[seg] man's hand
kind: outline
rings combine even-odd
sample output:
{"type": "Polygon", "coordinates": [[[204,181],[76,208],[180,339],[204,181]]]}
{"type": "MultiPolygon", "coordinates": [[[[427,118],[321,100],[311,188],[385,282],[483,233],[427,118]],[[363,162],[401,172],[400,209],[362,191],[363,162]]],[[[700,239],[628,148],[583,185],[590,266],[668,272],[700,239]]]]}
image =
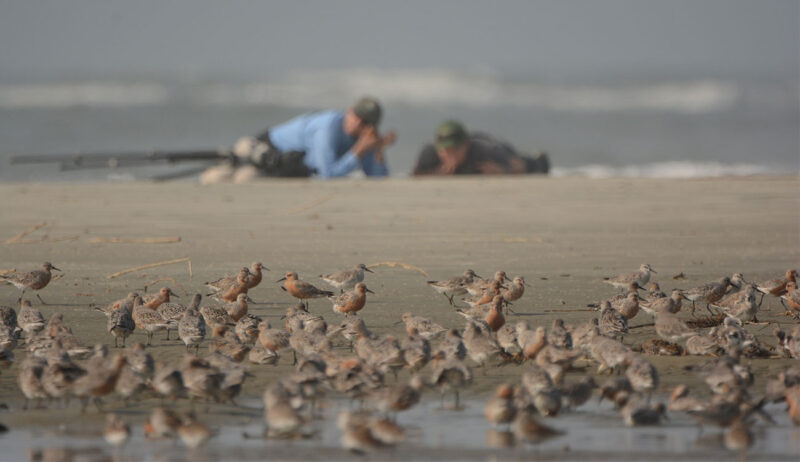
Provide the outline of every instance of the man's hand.
{"type": "Polygon", "coordinates": [[[368,127],[361,132],[357,140],[353,146],[352,151],[358,158],[362,158],[367,153],[381,146],[382,139],[379,136],[375,127],[368,127]]]}

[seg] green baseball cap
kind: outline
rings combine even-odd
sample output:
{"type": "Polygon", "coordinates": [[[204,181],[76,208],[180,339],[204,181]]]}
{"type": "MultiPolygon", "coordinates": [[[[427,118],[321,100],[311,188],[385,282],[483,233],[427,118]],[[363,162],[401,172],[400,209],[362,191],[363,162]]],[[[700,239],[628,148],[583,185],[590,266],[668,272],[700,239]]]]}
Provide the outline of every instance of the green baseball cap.
{"type": "Polygon", "coordinates": [[[365,123],[369,125],[376,126],[379,124],[381,118],[382,112],[381,106],[375,98],[369,97],[362,97],[353,105],[353,112],[365,123]]]}
{"type": "Polygon", "coordinates": [[[460,145],[468,140],[468,134],[463,124],[456,120],[453,119],[442,122],[439,126],[436,133],[436,140],[435,144],[437,148],[448,148],[460,145]]]}

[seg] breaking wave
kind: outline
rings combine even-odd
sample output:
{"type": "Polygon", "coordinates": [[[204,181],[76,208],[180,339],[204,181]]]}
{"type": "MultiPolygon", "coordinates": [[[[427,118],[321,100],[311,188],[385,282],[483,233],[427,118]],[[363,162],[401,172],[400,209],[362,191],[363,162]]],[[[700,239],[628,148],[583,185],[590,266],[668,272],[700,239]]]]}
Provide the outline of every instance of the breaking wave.
{"type": "Polygon", "coordinates": [[[646,164],[615,167],[606,165],[586,165],[572,168],[554,167],[551,173],[553,177],[560,177],[577,176],[596,179],[609,178],[672,178],[677,179],[708,178],[734,176],[767,175],[773,175],[783,173],[799,173],[797,172],[787,172],[760,165],[742,163],[726,164],[715,162],[671,161],[646,164]]]}
{"type": "Polygon", "coordinates": [[[476,107],[507,107],[536,108],[573,112],[660,111],[684,113],[704,113],[724,110],[740,102],[743,92],[739,83],[713,80],[698,80],[627,85],[579,85],[506,80],[492,75],[466,74],[442,69],[404,70],[351,69],[340,71],[296,71],[268,81],[245,83],[189,83],[175,84],[153,83],[129,83],[98,81],[46,84],[0,84],[0,109],[36,108],[156,106],[171,104],[183,104],[217,106],[255,106],[272,105],[296,108],[342,107],[363,94],[377,95],[384,103],[418,106],[458,105],[476,107]]]}

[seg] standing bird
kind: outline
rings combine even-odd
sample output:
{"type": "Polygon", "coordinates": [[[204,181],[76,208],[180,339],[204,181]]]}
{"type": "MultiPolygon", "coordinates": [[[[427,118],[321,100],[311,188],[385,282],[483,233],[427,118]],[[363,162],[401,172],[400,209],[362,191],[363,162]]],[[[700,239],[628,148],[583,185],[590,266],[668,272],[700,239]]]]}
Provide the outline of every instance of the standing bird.
{"type": "Polygon", "coordinates": [[[650,280],[651,273],[657,273],[650,266],[649,264],[641,264],[638,272],[624,274],[614,277],[604,278],[604,282],[621,289],[627,289],[632,282],[636,282],[641,287],[645,286],[650,280]]]}
{"type": "MultiPolygon", "coordinates": [[[[785,276],[756,284],[756,289],[764,294],[769,294],[778,297],[786,293],[786,286],[790,281],[796,283],[796,279],[798,274],[796,270],[790,269],[786,271],[785,276]]],[[[762,299],[759,302],[759,306],[763,300],[763,294],[762,299]]]]}
{"type": "MultiPolygon", "coordinates": [[[[277,281],[276,282],[286,281],[281,288],[292,296],[302,301],[313,298],[317,298],[333,296],[335,294],[329,291],[321,290],[309,283],[298,279],[298,274],[292,270],[291,272],[287,272],[285,276],[277,281]]],[[[306,308],[308,305],[306,301],[306,308]]]]}
{"type": "Polygon", "coordinates": [[[354,268],[325,275],[321,275],[318,277],[328,284],[338,289],[342,292],[353,289],[357,283],[361,283],[364,279],[364,272],[375,273],[362,263],[355,266],[354,268]]]}
{"type": "Polygon", "coordinates": [[[104,430],[104,437],[107,442],[113,446],[119,447],[125,444],[130,436],[130,428],[126,422],[116,414],[108,413],[106,419],[106,424],[104,430]]]}
{"type": "MultiPolygon", "coordinates": [[[[189,307],[176,303],[162,303],[156,310],[166,321],[179,322],[188,308],[198,309],[202,298],[201,294],[198,293],[193,296],[189,307]]],[[[169,333],[171,329],[167,329],[167,333],[166,340],[169,340],[169,333]]]]}
{"type": "MultiPolygon", "coordinates": [[[[800,312],[800,289],[799,291],[796,282],[789,281],[786,286],[786,293],[780,297],[786,301],[788,305],[792,310],[800,312]]],[[[789,312],[790,315],[794,313],[789,312]]]]}
{"type": "Polygon", "coordinates": [[[600,332],[604,335],[616,337],[617,334],[623,335],[628,333],[628,327],[627,318],[618,311],[612,307],[610,303],[606,300],[601,303],[601,309],[599,323],[600,332]]]}
{"type": "MultiPolygon", "coordinates": [[[[15,272],[6,275],[0,276],[0,280],[4,281],[13,285],[22,291],[17,302],[21,302],[26,290],[30,290],[37,291],[42,289],[48,285],[52,277],[51,270],[62,271],[55,267],[49,262],[44,262],[40,269],[24,273],[19,272],[15,272]]],[[[37,293],[36,296],[42,304],[46,304],[37,293]]]]}
{"type": "Polygon", "coordinates": [[[247,315],[248,311],[248,295],[245,293],[240,293],[234,302],[228,303],[223,307],[228,313],[231,318],[234,322],[238,322],[241,318],[247,315]]]}
{"type": "Polygon", "coordinates": [[[439,293],[441,293],[447,297],[451,305],[454,305],[453,297],[457,295],[462,295],[467,293],[467,287],[473,282],[474,278],[479,277],[473,270],[469,269],[460,276],[440,281],[427,281],[427,284],[439,293]]]}
{"type": "Polygon", "coordinates": [[[122,337],[122,346],[125,347],[126,338],[135,330],[136,325],[132,315],[128,308],[120,303],[116,301],[114,311],[110,312],[107,322],[107,331],[113,335],[115,340],[115,348],[118,347],[118,339],[122,337]]]}
{"type": "Polygon", "coordinates": [[[655,329],[657,334],[663,339],[669,342],[677,343],[686,338],[696,335],[698,333],[687,326],[677,315],[667,312],[658,312],[655,317],[655,329]]]}
{"type": "Polygon", "coordinates": [[[516,276],[513,280],[509,288],[508,288],[501,293],[503,299],[507,302],[513,302],[519,299],[523,296],[525,289],[526,284],[523,276],[516,276]]]}
{"type": "Polygon", "coordinates": [[[517,411],[513,401],[513,388],[506,384],[502,384],[496,390],[495,395],[488,400],[484,408],[484,414],[486,418],[494,427],[500,424],[510,424],[516,416],[517,411]]]}
{"type": "Polygon", "coordinates": [[[337,313],[346,315],[355,314],[365,306],[367,292],[375,294],[374,292],[367,288],[363,282],[358,282],[355,286],[353,290],[337,295],[329,296],[328,298],[333,304],[333,311],[337,313]]]}
{"type": "Polygon", "coordinates": [[[205,337],[206,331],[206,324],[204,318],[196,308],[192,307],[185,311],[181,319],[178,323],[178,333],[179,337],[185,344],[188,352],[191,346],[196,347],[196,353],[199,352],[200,344],[205,337]]]}
{"type": "Polygon", "coordinates": [[[152,337],[156,331],[165,330],[171,328],[174,323],[164,320],[158,312],[142,304],[140,297],[134,303],[132,315],[136,327],[146,332],[147,338],[147,346],[151,345],[152,337]]]}
{"type": "Polygon", "coordinates": [[[718,301],[724,297],[730,284],[730,278],[726,276],[712,282],[694,288],[682,291],[684,297],[688,300],[692,301],[692,315],[695,311],[695,305],[697,301],[702,301],[706,303],[706,309],[713,315],[709,309],[709,305],[718,301]]]}

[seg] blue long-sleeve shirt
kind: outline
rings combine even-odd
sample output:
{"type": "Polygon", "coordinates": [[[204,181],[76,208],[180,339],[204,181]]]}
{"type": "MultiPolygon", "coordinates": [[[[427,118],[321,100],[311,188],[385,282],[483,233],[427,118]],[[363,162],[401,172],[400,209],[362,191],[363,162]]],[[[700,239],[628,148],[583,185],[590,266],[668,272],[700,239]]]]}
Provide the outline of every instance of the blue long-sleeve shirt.
{"type": "Polygon", "coordinates": [[[375,152],[367,152],[360,160],[351,150],[357,139],[346,134],[343,129],[344,111],[323,111],[301,115],[269,129],[269,137],[272,144],[276,149],[282,152],[298,151],[305,152],[304,163],[308,168],[314,170],[322,178],[340,177],[345,176],[360,166],[367,176],[385,176],[389,174],[386,165],[375,160],[375,152]]]}

